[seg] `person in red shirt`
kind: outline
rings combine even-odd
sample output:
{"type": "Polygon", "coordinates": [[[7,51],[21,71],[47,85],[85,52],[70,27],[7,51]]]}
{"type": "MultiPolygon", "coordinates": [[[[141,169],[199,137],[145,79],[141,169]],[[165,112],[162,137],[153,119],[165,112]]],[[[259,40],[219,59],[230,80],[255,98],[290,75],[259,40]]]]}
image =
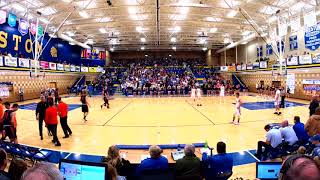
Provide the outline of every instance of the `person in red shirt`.
{"type": "Polygon", "coordinates": [[[49,131],[52,133],[53,138],[52,142],[56,145],[54,146],[61,146],[61,145],[57,136],[57,132],[58,118],[57,119],[58,114],[57,110],[54,106],[54,102],[53,101],[49,101],[49,108],[46,109],[45,118],[45,122],[49,131]]]}
{"type": "Polygon", "coordinates": [[[2,99],[0,97],[0,132],[2,132],[3,128],[3,121],[4,111],[4,107],[2,103],[2,99]]]}
{"type": "Polygon", "coordinates": [[[58,105],[58,114],[60,118],[60,123],[63,130],[65,136],[62,138],[68,138],[72,133],[72,132],[69,126],[68,125],[67,121],[68,109],[68,105],[61,100],[61,96],[60,98],[59,96],[57,100],[59,104],[58,105]]]}

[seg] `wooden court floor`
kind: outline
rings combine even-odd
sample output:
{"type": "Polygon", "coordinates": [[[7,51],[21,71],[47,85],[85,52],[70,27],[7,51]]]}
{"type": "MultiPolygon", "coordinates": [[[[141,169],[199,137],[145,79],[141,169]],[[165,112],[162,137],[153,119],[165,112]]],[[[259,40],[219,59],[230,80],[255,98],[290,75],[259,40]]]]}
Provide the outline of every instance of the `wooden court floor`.
{"type": "MultiPolygon", "coordinates": [[[[62,146],[56,148],[51,142],[51,138],[45,133],[44,140],[41,142],[38,132],[38,123],[35,117],[35,111],[20,109],[17,114],[18,124],[18,129],[17,131],[19,143],[43,148],[52,149],[85,154],[93,154],[102,155],[106,154],[108,146],[115,144],[138,145],[148,144],[195,143],[203,142],[207,141],[210,146],[214,147],[218,141],[224,141],[227,145],[227,152],[236,152],[256,149],[257,141],[265,139],[265,132],[263,126],[269,123],[279,123],[283,120],[288,120],[292,124],[294,115],[299,115],[304,123],[308,117],[308,110],[307,105],[291,107],[283,109],[281,116],[273,115],[274,109],[251,110],[242,108],[242,117],[240,125],[236,125],[230,124],[234,110],[234,105],[235,97],[229,96],[223,98],[217,97],[206,97],[202,98],[202,106],[198,106],[188,97],[135,98],[115,97],[110,101],[110,109],[100,108],[103,101],[101,96],[95,96],[88,99],[90,105],[88,121],[84,122],[82,118],[81,108],[70,111],[68,121],[73,133],[71,137],[67,139],[62,139],[63,133],[60,125],[58,128],[58,133],[62,146]]],[[[255,167],[253,163],[246,165],[235,167],[235,175],[254,177],[255,173],[255,167]]],[[[241,97],[245,103],[262,102],[271,100],[253,95],[241,97]]],[[[69,104],[80,104],[79,97],[71,97],[62,99],[69,104]]],[[[289,101],[308,104],[308,101],[289,99],[289,101]]],[[[39,100],[32,100],[20,104],[31,104],[39,100]]]]}

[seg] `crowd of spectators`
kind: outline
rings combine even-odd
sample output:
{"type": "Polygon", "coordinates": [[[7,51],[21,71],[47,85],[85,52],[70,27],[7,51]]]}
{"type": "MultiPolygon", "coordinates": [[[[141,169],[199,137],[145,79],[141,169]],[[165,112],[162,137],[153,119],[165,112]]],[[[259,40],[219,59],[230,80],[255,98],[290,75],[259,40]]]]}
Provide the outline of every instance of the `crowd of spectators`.
{"type": "Polygon", "coordinates": [[[112,67],[128,67],[132,64],[139,64],[142,66],[201,66],[205,65],[205,63],[204,59],[193,59],[185,58],[181,59],[177,58],[170,58],[172,57],[166,58],[153,58],[149,57],[142,60],[140,59],[120,59],[112,61],[110,65],[112,67]]]}

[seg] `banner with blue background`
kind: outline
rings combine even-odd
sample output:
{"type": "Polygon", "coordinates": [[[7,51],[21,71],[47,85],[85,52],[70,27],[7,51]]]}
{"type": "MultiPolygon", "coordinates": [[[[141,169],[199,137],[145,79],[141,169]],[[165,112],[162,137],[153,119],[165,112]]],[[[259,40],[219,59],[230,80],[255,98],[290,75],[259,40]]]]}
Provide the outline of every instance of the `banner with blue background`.
{"type": "Polygon", "coordinates": [[[320,23],[317,23],[319,24],[306,28],[305,33],[304,39],[305,41],[305,48],[309,49],[313,51],[317,50],[319,48],[320,44],[320,23]]]}
{"type": "Polygon", "coordinates": [[[290,36],[289,39],[290,50],[292,51],[293,50],[297,50],[298,48],[298,40],[297,35],[292,35],[294,36],[290,36]]]}

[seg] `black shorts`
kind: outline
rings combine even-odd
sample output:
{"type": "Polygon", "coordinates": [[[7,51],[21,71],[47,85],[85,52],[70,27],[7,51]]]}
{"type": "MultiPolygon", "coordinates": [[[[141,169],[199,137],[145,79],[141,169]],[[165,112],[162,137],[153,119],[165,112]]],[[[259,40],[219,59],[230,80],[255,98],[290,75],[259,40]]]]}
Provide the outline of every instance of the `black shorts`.
{"type": "Polygon", "coordinates": [[[4,126],[5,134],[5,135],[9,137],[9,139],[16,139],[17,138],[16,133],[16,128],[15,128],[12,126],[6,126],[5,128],[4,126]]]}
{"type": "Polygon", "coordinates": [[[82,111],[83,113],[88,112],[89,108],[88,110],[88,105],[82,105],[82,111]]]}

